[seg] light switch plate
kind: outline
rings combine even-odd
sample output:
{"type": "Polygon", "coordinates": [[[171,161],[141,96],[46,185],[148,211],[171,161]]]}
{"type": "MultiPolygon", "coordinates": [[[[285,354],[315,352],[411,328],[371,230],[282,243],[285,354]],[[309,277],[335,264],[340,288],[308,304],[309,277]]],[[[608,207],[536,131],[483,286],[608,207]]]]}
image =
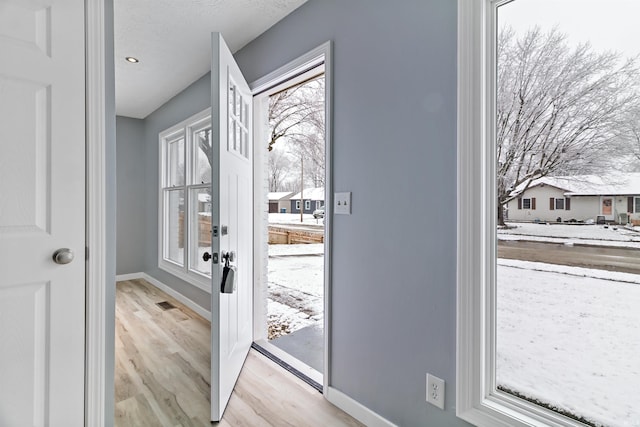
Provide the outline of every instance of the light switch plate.
{"type": "Polygon", "coordinates": [[[351,192],[336,192],[334,195],[334,208],[333,210],[334,214],[338,214],[351,215],[351,192]]]}

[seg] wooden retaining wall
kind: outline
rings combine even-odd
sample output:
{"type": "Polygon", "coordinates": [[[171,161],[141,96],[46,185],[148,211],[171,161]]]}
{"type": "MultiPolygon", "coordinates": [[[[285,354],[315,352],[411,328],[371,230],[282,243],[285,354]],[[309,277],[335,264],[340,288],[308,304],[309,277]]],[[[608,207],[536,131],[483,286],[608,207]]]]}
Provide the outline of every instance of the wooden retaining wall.
{"type": "Polygon", "coordinates": [[[324,233],[321,231],[316,232],[290,229],[279,227],[269,226],[269,244],[296,244],[319,243],[324,243],[324,233]]]}

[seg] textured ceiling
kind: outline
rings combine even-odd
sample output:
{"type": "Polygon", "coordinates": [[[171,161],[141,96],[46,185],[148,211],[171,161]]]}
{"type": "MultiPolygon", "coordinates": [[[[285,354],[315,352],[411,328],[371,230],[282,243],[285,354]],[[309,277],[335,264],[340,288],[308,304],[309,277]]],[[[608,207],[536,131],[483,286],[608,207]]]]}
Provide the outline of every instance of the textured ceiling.
{"type": "Polygon", "coordinates": [[[115,49],[116,111],[118,115],[139,118],[144,118],[204,74],[210,70],[210,32],[215,31],[221,32],[232,52],[237,51],[307,0],[115,0],[115,49]],[[124,60],[128,55],[141,60],[136,65],[124,60]]]}

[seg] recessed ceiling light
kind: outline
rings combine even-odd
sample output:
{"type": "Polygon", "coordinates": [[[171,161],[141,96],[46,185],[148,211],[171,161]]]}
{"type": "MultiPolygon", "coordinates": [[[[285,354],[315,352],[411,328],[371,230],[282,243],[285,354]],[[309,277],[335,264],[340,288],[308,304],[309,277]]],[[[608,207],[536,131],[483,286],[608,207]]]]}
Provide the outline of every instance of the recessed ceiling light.
{"type": "Polygon", "coordinates": [[[131,63],[137,63],[140,61],[137,58],[129,56],[125,57],[125,60],[131,63]]]}

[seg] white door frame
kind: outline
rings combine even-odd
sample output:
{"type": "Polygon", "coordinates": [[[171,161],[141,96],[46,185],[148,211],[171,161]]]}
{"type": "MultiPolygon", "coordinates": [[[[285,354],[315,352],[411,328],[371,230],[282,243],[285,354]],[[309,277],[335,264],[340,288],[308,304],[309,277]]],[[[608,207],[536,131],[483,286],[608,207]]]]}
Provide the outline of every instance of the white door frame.
{"type": "MultiPolygon", "coordinates": [[[[324,63],[325,89],[325,228],[324,293],[324,352],[323,393],[326,398],[331,382],[330,340],[331,334],[331,257],[326,255],[331,253],[333,228],[332,227],[333,188],[332,175],[332,88],[333,84],[332,67],[332,42],[328,41],[323,44],[250,84],[253,95],[255,96],[299,75],[324,63]]],[[[254,283],[264,280],[261,276],[262,259],[259,253],[262,249],[259,240],[262,223],[261,212],[258,207],[264,202],[261,198],[263,172],[256,160],[254,160],[254,252],[254,283]]],[[[264,296],[257,287],[254,291],[254,323],[256,318],[264,318],[257,304],[264,296]]],[[[254,159],[259,158],[258,150],[254,149],[254,159]]],[[[260,337],[259,333],[254,329],[254,337],[260,337]]],[[[253,127],[258,131],[261,127],[257,125],[253,127]]]]}
{"type": "Polygon", "coordinates": [[[107,108],[106,67],[108,63],[105,56],[114,54],[107,47],[105,19],[106,15],[104,0],[85,0],[86,120],[86,243],[89,255],[86,266],[86,308],[85,369],[85,426],[105,427],[106,370],[107,352],[114,353],[115,344],[107,341],[107,317],[114,307],[107,307],[107,286],[116,286],[106,279],[106,175],[106,120],[107,108]]]}

